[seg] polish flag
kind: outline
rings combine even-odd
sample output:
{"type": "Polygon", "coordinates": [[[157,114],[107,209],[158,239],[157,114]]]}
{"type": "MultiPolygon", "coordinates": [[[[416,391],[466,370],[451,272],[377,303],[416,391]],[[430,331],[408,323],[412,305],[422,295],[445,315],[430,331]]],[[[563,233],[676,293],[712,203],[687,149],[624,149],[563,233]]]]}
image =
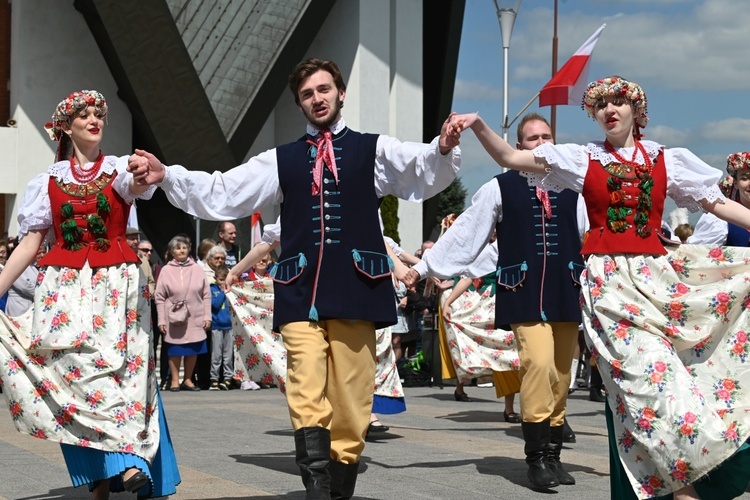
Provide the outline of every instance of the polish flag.
{"type": "Polygon", "coordinates": [[[261,222],[261,216],[262,212],[259,211],[252,214],[250,222],[251,228],[251,247],[255,246],[257,243],[261,242],[261,230],[260,226],[261,222]]]}
{"type": "Polygon", "coordinates": [[[539,106],[562,105],[580,105],[582,96],[588,83],[587,78],[591,56],[595,45],[606,24],[604,24],[581,46],[541,90],[539,97],[539,106]]]}

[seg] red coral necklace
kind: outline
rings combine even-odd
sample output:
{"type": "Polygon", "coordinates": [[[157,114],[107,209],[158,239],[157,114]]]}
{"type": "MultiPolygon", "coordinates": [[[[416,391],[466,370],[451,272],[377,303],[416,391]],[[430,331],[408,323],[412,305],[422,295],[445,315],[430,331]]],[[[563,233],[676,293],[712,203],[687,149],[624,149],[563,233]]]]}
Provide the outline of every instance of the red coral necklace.
{"type": "Polygon", "coordinates": [[[77,165],[75,155],[72,155],[70,159],[71,172],[75,180],[80,184],[87,184],[94,180],[99,175],[104,157],[100,149],[99,155],[95,161],[93,166],[91,169],[85,170],[81,166],[77,165]]]}

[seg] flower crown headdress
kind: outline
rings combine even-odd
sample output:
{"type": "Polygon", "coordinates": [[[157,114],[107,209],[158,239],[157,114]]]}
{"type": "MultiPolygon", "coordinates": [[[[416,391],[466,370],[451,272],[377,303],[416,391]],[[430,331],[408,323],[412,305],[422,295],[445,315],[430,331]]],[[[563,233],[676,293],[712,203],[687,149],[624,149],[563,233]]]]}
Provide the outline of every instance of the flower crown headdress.
{"type": "Polygon", "coordinates": [[[727,165],[726,170],[729,175],[734,176],[738,170],[750,169],[750,152],[739,152],[728,155],[727,160],[727,165]]]}
{"type": "Polygon", "coordinates": [[[634,117],[636,126],[640,128],[645,128],[648,122],[647,109],[647,100],[646,95],[642,88],[636,83],[617,76],[613,76],[594,81],[588,84],[586,91],[584,93],[581,106],[587,113],[589,117],[594,118],[595,114],[595,106],[599,99],[607,97],[621,96],[626,98],[630,101],[634,108],[634,117]]]}
{"type": "Polygon", "coordinates": [[[735,178],[738,171],[750,169],[750,152],[739,152],[728,155],[726,170],[729,175],[720,180],[718,184],[720,190],[727,198],[735,200],[736,199],[735,178]]]}
{"type": "Polygon", "coordinates": [[[71,93],[62,101],[57,106],[52,116],[52,122],[46,123],[44,127],[52,141],[59,141],[63,134],[63,123],[69,123],[72,116],[81,110],[91,106],[95,107],[98,113],[103,117],[107,116],[108,110],[106,100],[100,92],[93,90],[82,90],[71,93]]]}

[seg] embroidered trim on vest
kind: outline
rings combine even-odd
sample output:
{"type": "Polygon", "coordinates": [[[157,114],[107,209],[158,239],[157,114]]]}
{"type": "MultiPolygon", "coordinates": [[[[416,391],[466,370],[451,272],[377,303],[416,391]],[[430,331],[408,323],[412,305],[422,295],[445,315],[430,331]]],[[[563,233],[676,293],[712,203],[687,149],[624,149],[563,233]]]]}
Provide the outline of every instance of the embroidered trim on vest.
{"type": "Polygon", "coordinates": [[[644,169],[636,171],[632,167],[618,163],[611,163],[602,167],[611,175],[607,180],[607,187],[610,194],[609,199],[609,206],[607,210],[607,227],[614,232],[625,232],[628,228],[626,217],[632,214],[632,209],[625,206],[626,195],[622,188],[623,182],[628,181],[639,189],[634,220],[637,235],[644,238],[650,235],[652,229],[648,224],[652,203],[651,193],[654,185],[654,181],[651,175],[651,169],[644,169]]]}
{"type": "Polygon", "coordinates": [[[65,183],[56,177],[55,181],[58,187],[65,193],[71,196],[80,198],[96,194],[102,191],[108,184],[112,182],[116,172],[111,173],[103,173],[96,179],[86,184],[65,183]]]}

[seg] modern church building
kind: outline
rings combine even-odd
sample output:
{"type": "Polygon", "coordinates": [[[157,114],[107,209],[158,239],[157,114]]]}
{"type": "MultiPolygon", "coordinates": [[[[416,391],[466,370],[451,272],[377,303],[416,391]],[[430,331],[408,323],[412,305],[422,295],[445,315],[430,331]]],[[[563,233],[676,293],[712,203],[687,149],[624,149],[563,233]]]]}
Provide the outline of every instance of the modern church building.
{"type": "MultiPolygon", "coordinates": [[[[450,111],[465,1],[432,0],[0,0],[0,193],[0,215],[5,237],[17,235],[17,208],[29,180],[53,162],[56,145],[43,130],[58,102],[74,89],[97,89],[107,97],[110,110],[103,143],[104,154],[127,155],[136,147],[150,150],[167,164],[182,164],[191,169],[225,171],[258,153],[303,135],[305,122],[287,87],[287,77],[297,62],[312,56],[335,60],[341,67],[348,87],[344,115],[349,126],[360,131],[388,134],[409,141],[430,141],[450,111]]],[[[161,193],[137,207],[138,225],[160,250],[173,234],[184,232],[198,238],[215,236],[215,223],[194,220],[171,207],[161,193]]],[[[410,250],[417,248],[430,229],[422,221],[435,219],[435,208],[429,201],[423,205],[399,202],[401,245],[410,250]]],[[[263,209],[263,222],[275,221],[278,206],[263,209]]],[[[237,221],[239,233],[249,242],[249,221],[237,221]]]]}

